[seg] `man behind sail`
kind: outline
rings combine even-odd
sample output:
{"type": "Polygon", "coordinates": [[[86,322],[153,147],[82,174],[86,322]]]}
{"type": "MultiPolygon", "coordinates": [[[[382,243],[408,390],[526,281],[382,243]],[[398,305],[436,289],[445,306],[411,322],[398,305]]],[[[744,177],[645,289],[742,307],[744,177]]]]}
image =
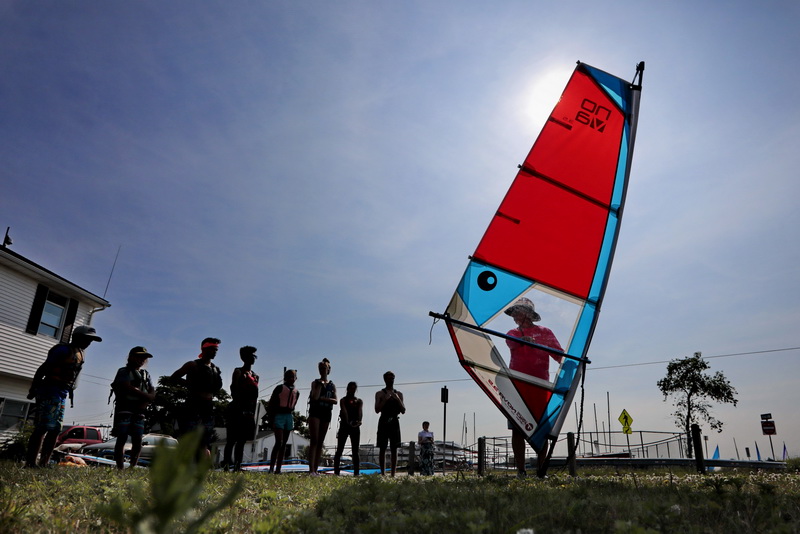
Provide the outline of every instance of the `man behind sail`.
{"type": "MultiPolygon", "coordinates": [[[[518,327],[509,331],[508,335],[525,341],[554,349],[563,352],[561,345],[551,330],[545,327],[533,324],[540,321],[541,317],[535,310],[534,304],[530,299],[522,297],[504,312],[513,318],[518,327]]],[[[550,357],[560,363],[563,356],[508,339],[506,342],[511,352],[510,369],[549,381],[549,373],[550,357]]],[[[509,427],[512,431],[512,444],[517,470],[517,476],[521,478],[526,476],[525,461],[525,436],[517,426],[509,421],[509,427]]],[[[543,469],[546,458],[544,447],[536,451],[539,470],[543,469]]],[[[543,397],[539,403],[545,403],[547,399],[543,397]]]]}

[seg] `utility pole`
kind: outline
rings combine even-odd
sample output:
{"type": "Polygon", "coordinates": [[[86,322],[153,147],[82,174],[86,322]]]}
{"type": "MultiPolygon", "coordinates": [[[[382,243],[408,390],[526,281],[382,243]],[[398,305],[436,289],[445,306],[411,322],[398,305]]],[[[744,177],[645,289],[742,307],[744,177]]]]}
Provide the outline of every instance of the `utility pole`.
{"type": "Polygon", "coordinates": [[[447,386],[444,386],[441,390],[441,401],[443,404],[444,415],[443,432],[443,444],[442,448],[443,454],[443,458],[442,473],[445,474],[446,464],[446,408],[448,400],[448,393],[447,386]]]}

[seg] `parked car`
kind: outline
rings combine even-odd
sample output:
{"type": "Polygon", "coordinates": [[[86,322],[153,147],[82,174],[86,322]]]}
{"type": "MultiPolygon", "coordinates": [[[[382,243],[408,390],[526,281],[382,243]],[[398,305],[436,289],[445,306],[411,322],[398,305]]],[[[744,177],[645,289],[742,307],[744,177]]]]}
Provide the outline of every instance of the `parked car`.
{"type": "Polygon", "coordinates": [[[101,429],[93,426],[74,425],[64,426],[61,432],[56,439],[56,446],[76,444],[81,445],[88,445],[102,443],[103,439],[101,429]]]}
{"type": "MultiPolygon", "coordinates": [[[[174,447],[178,445],[178,440],[169,435],[157,434],[144,434],[142,441],[142,450],[140,454],[140,459],[147,460],[152,459],[157,445],[163,444],[169,447],[174,447]]],[[[116,443],[117,439],[113,438],[111,440],[82,447],[79,451],[83,454],[113,459],[116,443]]],[[[132,446],[130,437],[129,436],[124,448],[125,454],[128,454],[132,446]]]]}

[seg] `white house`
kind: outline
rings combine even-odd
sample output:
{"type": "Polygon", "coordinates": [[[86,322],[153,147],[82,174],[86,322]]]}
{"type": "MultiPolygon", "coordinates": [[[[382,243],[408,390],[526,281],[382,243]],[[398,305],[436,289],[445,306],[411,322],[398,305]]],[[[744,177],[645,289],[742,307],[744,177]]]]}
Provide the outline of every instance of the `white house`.
{"type": "Polygon", "coordinates": [[[49,349],[59,341],[69,341],[72,329],[76,326],[91,324],[93,314],[110,306],[109,302],[76,285],[2,245],[0,249],[0,434],[15,430],[18,424],[27,417],[32,402],[26,398],[35,372],[44,361],[49,349]]]}

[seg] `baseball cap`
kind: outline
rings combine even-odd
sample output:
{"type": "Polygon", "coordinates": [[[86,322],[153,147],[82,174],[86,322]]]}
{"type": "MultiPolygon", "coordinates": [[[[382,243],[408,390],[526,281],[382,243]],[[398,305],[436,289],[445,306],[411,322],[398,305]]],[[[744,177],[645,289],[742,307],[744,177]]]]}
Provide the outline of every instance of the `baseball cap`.
{"type": "Polygon", "coordinates": [[[98,336],[95,328],[90,326],[82,325],[75,328],[72,333],[72,336],[81,335],[93,339],[94,341],[101,342],[102,338],[98,336]]]}
{"type": "Polygon", "coordinates": [[[153,357],[153,355],[149,353],[145,347],[137,346],[132,348],[129,352],[129,357],[136,356],[143,356],[147,358],[153,357]]]}

